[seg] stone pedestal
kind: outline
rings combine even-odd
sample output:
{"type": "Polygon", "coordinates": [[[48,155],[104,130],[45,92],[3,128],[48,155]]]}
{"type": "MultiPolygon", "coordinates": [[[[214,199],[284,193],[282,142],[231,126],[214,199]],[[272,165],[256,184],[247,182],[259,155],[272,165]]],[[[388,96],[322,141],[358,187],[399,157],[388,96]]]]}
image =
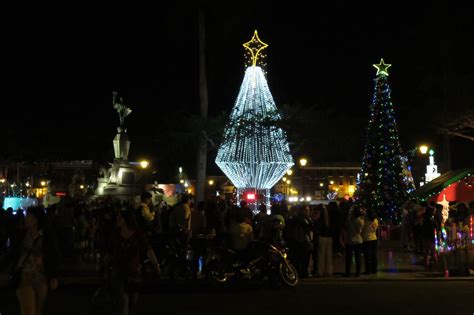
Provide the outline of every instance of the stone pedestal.
{"type": "Polygon", "coordinates": [[[123,200],[135,198],[136,196],[140,194],[140,189],[136,186],[138,169],[128,161],[129,150],[131,142],[128,137],[125,130],[120,129],[119,127],[118,132],[113,141],[115,159],[110,168],[103,171],[103,177],[98,179],[98,187],[96,193],[97,196],[112,196],[123,200]]]}
{"type": "Polygon", "coordinates": [[[115,159],[124,160],[128,160],[129,151],[131,142],[130,141],[125,131],[123,131],[119,129],[119,131],[115,137],[113,141],[115,159]]]}

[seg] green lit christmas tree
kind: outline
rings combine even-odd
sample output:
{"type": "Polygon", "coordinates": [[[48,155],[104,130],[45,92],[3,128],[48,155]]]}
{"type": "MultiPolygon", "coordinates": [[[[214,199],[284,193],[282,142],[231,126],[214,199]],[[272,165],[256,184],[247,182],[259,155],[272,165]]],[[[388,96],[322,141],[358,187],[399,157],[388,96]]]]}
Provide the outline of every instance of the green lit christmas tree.
{"type": "Polygon", "coordinates": [[[367,131],[367,138],[361,171],[359,174],[357,195],[359,202],[369,209],[376,210],[379,216],[384,220],[397,221],[397,216],[402,204],[406,200],[409,188],[406,173],[406,165],[400,144],[393,105],[391,101],[390,88],[388,80],[388,69],[391,65],[385,64],[382,58],[380,63],[373,65],[377,70],[375,81],[375,89],[372,103],[370,107],[370,118],[367,131]]]}

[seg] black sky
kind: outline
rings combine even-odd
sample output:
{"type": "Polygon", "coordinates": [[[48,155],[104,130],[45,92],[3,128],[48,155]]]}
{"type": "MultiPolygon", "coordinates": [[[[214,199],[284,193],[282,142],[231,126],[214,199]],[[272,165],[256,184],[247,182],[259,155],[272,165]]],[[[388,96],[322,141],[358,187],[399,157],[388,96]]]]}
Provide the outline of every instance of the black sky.
{"type": "MultiPolygon", "coordinates": [[[[211,114],[230,110],[237,94],[244,72],[242,43],[250,39],[254,29],[258,29],[261,39],[269,44],[267,55],[269,84],[277,105],[295,103],[322,108],[332,108],[362,122],[367,121],[369,104],[372,99],[374,71],[372,65],[382,57],[390,64],[390,81],[403,147],[408,148],[420,142],[428,142],[439,147],[441,137],[435,133],[443,115],[442,108],[443,67],[447,66],[449,115],[455,116],[474,105],[474,13],[470,7],[403,6],[396,2],[364,7],[358,2],[350,4],[335,0],[331,5],[300,5],[296,3],[243,5],[240,1],[234,4],[204,5],[207,18],[209,93],[211,114]]],[[[40,14],[34,10],[12,9],[4,29],[2,74],[4,83],[2,114],[4,127],[3,157],[33,150],[34,155],[60,159],[109,159],[112,152],[111,141],[115,133],[117,118],[111,104],[112,91],[117,90],[133,109],[129,122],[129,132],[133,141],[132,152],[133,157],[150,156],[167,148],[156,148],[153,139],[155,134],[170,132],[160,127],[163,118],[175,111],[198,113],[197,6],[164,6],[160,4],[153,7],[100,9],[88,8],[55,8],[40,14]]],[[[473,143],[459,139],[453,141],[453,167],[472,165],[473,143]]],[[[358,131],[341,138],[341,142],[363,142],[358,131]]],[[[361,156],[354,156],[354,161],[359,161],[361,156]]],[[[325,130],[318,130],[321,137],[325,130]]]]}

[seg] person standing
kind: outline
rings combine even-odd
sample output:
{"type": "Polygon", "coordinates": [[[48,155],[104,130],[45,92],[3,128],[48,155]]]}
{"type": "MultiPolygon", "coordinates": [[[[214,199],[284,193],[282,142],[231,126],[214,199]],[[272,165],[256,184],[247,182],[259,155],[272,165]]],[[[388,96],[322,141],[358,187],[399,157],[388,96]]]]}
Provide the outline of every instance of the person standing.
{"type": "Polygon", "coordinates": [[[435,234],[436,224],[434,218],[434,208],[431,207],[427,207],[424,216],[422,223],[422,234],[421,234],[423,246],[423,250],[424,264],[426,268],[430,268],[430,257],[437,265],[437,254],[435,250],[435,234]]]}
{"type": "Polygon", "coordinates": [[[145,233],[150,231],[154,220],[155,218],[155,212],[153,211],[152,196],[150,192],[144,191],[141,195],[141,201],[140,205],[138,209],[137,220],[140,227],[145,233]]]}
{"type": "Polygon", "coordinates": [[[290,259],[297,270],[300,277],[305,278],[311,277],[308,270],[311,252],[314,250],[314,246],[312,237],[313,233],[313,223],[310,217],[310,213],[309,206],[305,205],[297,208],[297,215],[289,221],[286,236],[288,240],[290,259]]]}
{"type": "Polygon", "coordinates": [[[145,236],[139,231],[137,222],[133,211],[127,210],[117,213],[116,223],[118,230],[113,239],[109,258],[111,274],[110,280],[113,293],[116,303],[114,304],[117,309],[113,314],[127,315],[131,314],[138,300],[138,294],[143,282],[142,273],[142,263],[146,256],[150,260],[154,267],[156,272],[160,273],[160,267],[154,252],[149,245],[145,236]]]}
{"type": "Polygon", "coordinates": [[[343,242],[345,246],[345,275],[346,277],[350,276],[351,270],[352,260],[353,256],[355,258],[356,270],[355,275],[356,277],[360,276],[361,262],[362,242],[363,244],[362,231],[364,224],[363,215],[363,211],[360,206],[354,206],[349,220],[346,226],[345,231],[343,234],[343,242]]]}
{"type": "Polygon", "coordinates": [[[254,236],[252,226],[248,224],[245,218],[244,213],[240,212],[236,212],[236,215],[231,219],[231,223],[228,230],[230,241],[230,248],[235,251],[239,253],[244,253],[250,243],[254,240],[254,236]]]}
{"type": "Polygon", "coordinates": [[[402,208],[402,212],[401,235],[401,245],[403,249],[411,250],[410,244],[412,231],[412,217],[411,212],[412,212],[415,205],[415,204],[412,200],[405,202],[402,208]]]}
{"type": "Polygon", "coordinates": [[[258,236],[262,222],[266,219],[267,215],[268,217],[266,206],[263,202],[259,207],[259,211],[255,216],[253,220],[253,227],[256,235],[258,236]]]}
{"type": "Polygon", "coordinates": [[[377,274],[377,245],[378,247],[377,235],[378,221],[377,216],[374,210],[369,210],[365,217],[364,224],[362,233],[363,239],[363,245],[365,268],[365,274],[377,274]]]}
{"type": "Polygon", "coordinates": [[[176,232],[178,228],[183,228],[183,236],[186,241],[188,241],[191,235],[191,206],[191,200],[188,195],[183,195],[181,199],[181,203],[174,209],[170,215],[169,220],[169,227],[172,232],[176,232]]]}
{"type": "Polygon", "coordinates": [[[18,244],[18,248],[15,249],[14,268],[20,275],[20,281],[16,289],[16,293],[20,307],[20,311],[22,315],[41,315],[46,299],[48,293],[48,289],[54,290],[58,287],[57,274],[59,263],[59,251],[56,240],[53,233],[46,227],[46,215],[42,207],[30,207],[27,211],[25,222],[26,231],[18,244]]]}
{"type": "Polygon", "coordinates": [[[248,207],[248,203],[244,200],[243,199],[240,203],[240,210],[244,216],[245,221],[250,225],[252,225],[253,219],[253,211],[248,207]]]}
{"type": "Polygon", "coordinates": [[[317,260],[318,266],[318,276],[332,276],[333,269],[332,266],[332,234],[330,218],[328,214],[327,210],[324,206],[320,206],[320,215],[318,219],[315,224],[318,236],[318,256],[317,260]]]}
{"type": "Polygon", "coordinates": [[[203,259],[206,253],[206,239],[207,225],[205,213],[205,207],[206,203],[202,201],[197,204],[197,208],[193,208],[191,211],[191,230],[192,234],[191,243],[190,243],[194,253],[193,256],[193,275],[198,277],[198,273],[202,271],[202,265],[200,265],[200,259],[203,259]]]}

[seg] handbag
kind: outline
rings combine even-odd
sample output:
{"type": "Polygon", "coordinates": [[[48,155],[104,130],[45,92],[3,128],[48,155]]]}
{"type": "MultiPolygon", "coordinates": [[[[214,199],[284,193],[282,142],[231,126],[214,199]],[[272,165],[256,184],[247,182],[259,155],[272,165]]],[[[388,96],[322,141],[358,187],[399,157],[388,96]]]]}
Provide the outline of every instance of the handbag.
{"type": "Polygon", "coordinates": [[[13,289],[15,289],[19,287],[21,280],[21,278],[22,270],[26,262],[29,258],[37,241],[40,237],[41,236],[37,236],[33,242],[32,246],[29,250],[22,262],[21,265],[14,269],[12,273],[9,275],[8,282],[8,288],[13,289]]]}

